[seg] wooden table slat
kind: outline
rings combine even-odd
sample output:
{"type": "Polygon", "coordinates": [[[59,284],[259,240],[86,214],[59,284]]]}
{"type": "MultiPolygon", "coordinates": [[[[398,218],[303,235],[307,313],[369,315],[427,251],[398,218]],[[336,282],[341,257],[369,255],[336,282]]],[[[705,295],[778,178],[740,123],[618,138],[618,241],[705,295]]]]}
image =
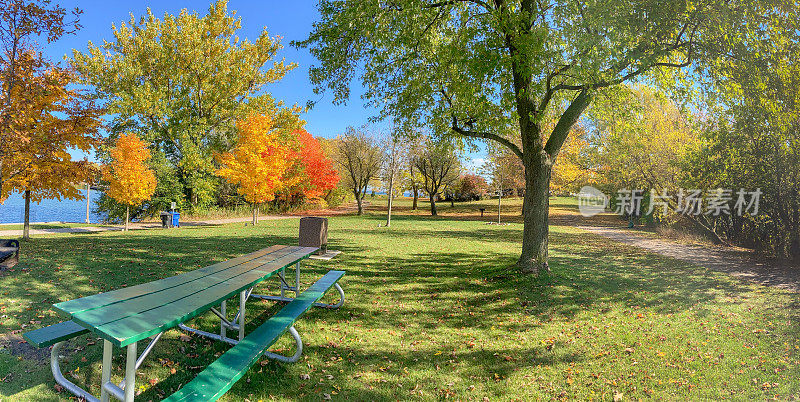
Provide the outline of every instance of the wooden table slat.
{"type": "Polygon", "coordinates": [[[181,285],[230,268],[281,250],[287,246],[277,245],[225,261],[205,267],[174,276],[130,287],[115,290],[64,302],[54,304],[55,308],[69,316],[82,312],[99,308],[132,298],[144,296],[148,294],[181,285]]]}
{"type": "MultiPolygon", "coordinates": [[[[280,258],[260,265],[256,264],[248,271],[229,278],[193,293],[151,309],[142,311],[118,320],[109,322],[102,318],[102,312],[110,307],[99,308],[98,314],[73,316],[74,320],[89,329],[97,335],[110,341],[118,347],[122,347],[156,334],[202,314],[212,307],[246,289],[255,285],[272,276],[276,272],[306,258],[318,249],[311,247],[300,247],[294,246],[283,251],[290,252],[280,258]]],[[[142,299],[152,297],[145,294],[142,299]]]]}
{"type": "Polygon", "coordinates": [[[95,309],[73,314],[72,319],[83,323],[88,323],[96,327],[165,305],[195,294],[199,293],[208,288],[245,274],[288,255],[294,256],[293,250],[288,247],[252,260],[180,285],[147,294],[146,297],[137,297],[121,301],[114,304],[108,305],[101,309],[95,309]]]}

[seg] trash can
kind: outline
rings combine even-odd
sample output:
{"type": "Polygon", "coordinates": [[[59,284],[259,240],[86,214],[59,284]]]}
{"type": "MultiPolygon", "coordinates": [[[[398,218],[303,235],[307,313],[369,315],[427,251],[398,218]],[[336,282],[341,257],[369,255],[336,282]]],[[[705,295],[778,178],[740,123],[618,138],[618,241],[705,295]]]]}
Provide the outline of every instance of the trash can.
{"type": "Polygon", "coordinates": [[[327,236],[328,222],[327,218],[317,217],[304,217],[300,219],[299,236],[299,245],[303,247],[319,247],[318,255],[324,255],[327,251],[327,236]]]}
{"type": "Polygon", "coordinates": [[[162,212],[161,211],[160,216],[162,222],[162,226],[163,228],[167,228],[171,227],[172,223],[172,216],[170,213],[166,212],[162,212]]]}
{"type": "Polygon", "coordinates": [[[172,212],[172,226],[175,227],[180,227],[179,221],[180,213],[178,212],[172,212]]]}

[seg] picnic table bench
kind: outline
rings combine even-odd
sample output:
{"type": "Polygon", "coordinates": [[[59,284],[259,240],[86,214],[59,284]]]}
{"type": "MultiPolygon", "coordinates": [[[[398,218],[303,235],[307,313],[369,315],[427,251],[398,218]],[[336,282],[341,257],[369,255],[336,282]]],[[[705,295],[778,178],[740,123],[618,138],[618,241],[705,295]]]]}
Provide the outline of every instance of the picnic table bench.
{"type": "Polygon", "coordinates": [[[18,240],[8,239],[0,239],[0,264],[7,266],[12,266],[18,262],[19,256],[19,252],[20,248],[18,240]]]}
{"type": "Polygon", "coordinates": [[[302,340],[293,325],[296,320],[313,306],[337,308],[344,303],[344,292],[337,282],[344,275],[344,271],[332,270],[304,291],[300,290],[300,262],[316,251],[314,247],[285,246],[277,245],[223,262],[175,276],[139,285],[54,304],[56,309],[72,319],[27,333],[23,335],[29,343],[38,347],[51,347],[51,369],[57,382],[75,395],[89,401],[108,401],[111,396],[126,402],[135,400],[135,373],[166,330],[177,328],[235,345],[191,381],[165,400],[172,401],[205,401],[219,399],[262,355],[286,362],[296,361],[302,353],[302,340]],[[90,333],[104,339],[101,378],[101,395],[99,399],[65,378],[59,366],[59,352],[65,341],[86,333],[90,333]],[[245,330],[246,303],[250,297],[288,302],[279,312],[246,335],[245,330]],[[209,311],[220,317],[220,334],[214,334],[189,327],[184,323],[209,311]],[[118,385],[111,382],[113,347],[127,348],[124,381],[118,385]],[[290,357],[275,354],[266,350],[288,331],[296,341],[296,354],[290,357]],[[255,286],[276,275],[280,282],[281,296],[253,294],[255,286]],[[341,300],[335,304],[326,304],[318,302],[330,288],[337,288],[341,300]],[[239,310],[232,320],[228,319],[226,301],[238,294],[239,310]],[[286,268],[295,265],[295,287],[286,282],[286,268]],[[152,338],[141,354],[137,354],[137,341],[152,338]],[[227,329],[238,332],[237,339],[227,337],[227,329]],[[294,292],[294,297],[286,297],[286,290],[294,292]]]}

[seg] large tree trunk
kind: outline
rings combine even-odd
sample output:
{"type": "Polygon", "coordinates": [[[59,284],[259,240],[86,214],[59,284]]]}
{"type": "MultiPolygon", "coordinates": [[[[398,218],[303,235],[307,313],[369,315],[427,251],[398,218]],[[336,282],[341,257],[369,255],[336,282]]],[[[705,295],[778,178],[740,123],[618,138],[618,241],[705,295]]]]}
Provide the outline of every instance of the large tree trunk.
{"type": "Polygon", "coordinates": [[[437,211],[436,202],[436,198],[434,194],[429,194],[430,204],[431,210],[431,214],[432,216],[436,216],[438,215],[437,211]]]}
{"type": "Polygon", "coordinates": [[[363,204],[362,206],[363,199],[360,193],[356,191],[354,191],[355,199],[356,197],[357,207],[357,215],[362,215],[363,213],[363,204]]]}
{"type": "Polygon", "coordinates": [[[256,225],[258,222],[258,204],[254,203],[253,202],[252,208],[253,206],[252,215],[252,225],[256,225]]]}
{"type": "Polygon", "coordinates": [[[525,177],[526,185],[523,204],[524,213],[524,222],[522,248],[522,252],[518,262],[519,268],[525,273],[532,273],[537,274],[543,271],[549,271],[548,260],[548,240],[549,224],[548,220],[549,202],[549,187],[551,175],[551,166],[545,162],[546,158],[542,157],[542,161],[536,161],[526,168],[525,177]]]}
{"type": "Polygon", "coordinates": [[[29,189],[24,192],[24,213],[23,236],[23,240],[30,240],[30,201],[31,193],[29,189]]]}
{"type": "Polygon", "coordinates": [[[129,229],[129,214],[130,206],[128,205],[126,205],[126,213],[125,222],[124,231],[128,231],[129,229]]]}

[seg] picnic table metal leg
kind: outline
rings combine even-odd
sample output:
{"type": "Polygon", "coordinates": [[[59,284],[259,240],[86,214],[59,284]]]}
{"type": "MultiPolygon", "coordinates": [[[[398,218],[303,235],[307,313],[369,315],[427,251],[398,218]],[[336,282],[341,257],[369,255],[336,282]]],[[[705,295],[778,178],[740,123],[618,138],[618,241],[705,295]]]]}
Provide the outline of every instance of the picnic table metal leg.
{"type": "MultiPolygon", "coordinates": [[[[279,296],[254,294],[251,295],[252,297],[264,300],[287,302],[291,302],[294,298],[286,297],[285,292],[286,289],[294,290],[296,299],[300,293],[300,262],[296,262],[295,285],[293,289],[287,283],[285,279],[284,269],[280,270],[278,275],[280,282],[281,295],[279,296]]],[[[331,309],[338,309],[345,303],[345,295],[341,286],[337,282],[334,286],[339,294],[339,301],[333,304],[320,302],[312,304],[316,307],[331,309]]]]}
{"type": "MultiPolygon", "coordinates": [[[[227,313],[226,308],[227,302],[228,301],[224,300],[221,302],[220,311],[221,315],[226,319],[227,319],[227,313]]],[[[226,324],[221,318],[220,325],[220,336],[223,338],[227,337],[226,336],[226,324]]]]}
{"type": "Polygon", "coordinates": [[[127,346],[126,371],[125,377],[124,400],[126,402],[133,402],[135,395],[135,383],[137,355],[137,344],[135,342],[127,346]]]}
{"type": "Polygon", "coordinates": [[[303,348],[303,344],[299,334],[293,325],[288,331],[294,339],[296,344],[296,351],[294,355],[290,357],[285,356],[274,353],[269,351],[262,353],[265,357],[279,361],[289,363],[293,363],[298,361],[302,354],[303,348]]]}
{"type": "Polygon", "coordinates": [[[122,385],[118,386],[110,381],[111,361],[111,355],[112,345],[107,340],[104,348],[103,375],[101,389],[101,394],[102,402],[108,401],[110,396],[125,402],[133,402],[135,397],[135,383],[136,371],[141,365],[144,359],[158,340],[162,334],[158,334],[145,349],[141,356],[137,356],[137,343],[132,343],[127,346],[127,350],[125,370],[125,376],[122,385]]]}
{"type": "Polygon", "coordinates": [[[240,302],[238,318],[239,318],[239,341],[243,340],[245,333],[245,313],[246,301],[249,295],[248,291],[240,291],[240,302]]]}
{"type": "Polygon", "coordinates": [[[220,310],[211,307],[210,311],[219,317],[221,321],[220,327],[220,333],[216,334],[193,328],[183,323],[178,325],[179,329],[205,337],[235,345],[239,342],[235,339],[227,337],[227,330],[239,331],[238,341],[244,338],[244,326],[246,302],[251,296],[254,288],[250,288],[240,292],[239,301],[239,310],[233,319],[229,321],[227,318],[227,305],[226,301],[221,302],[220,310]]]}
{"type": "Polygon", "coordinates": [[[280,288],[281,298],[285,298],[285,286],[286,288],[285,281],[285,268],[281,268],[279,275],[280,283],[280,288]]]}
{"type": "Polygon", "coordinates": [[[300,291],[300,263],[299,260],[296,264],[295,281],[295,297],[299,297],[300,291]]]}
{"type": "MultiPolygon", "coordinates": [[[[157,342],[162,338],[163,331],[152,338],[148,345],[145,348],[136,360],[135,363],[135,370],[138,370],[141,366],[146,358],[155,346],[157,342]]],[[[123,380],[119,385],[120,389],[124,389],[126,383],[124,378],[123,380]]]]}
{"type": "Polygon", "coordinates": [[[343,305],[345,301],[345,295],[343,290],[339,284],[335,282],[334,287],[338,291],[340,297],[338,302],[334,304],[320,303],[315,303],[314,306],[319,307],[333,309],[337,309],[343,305]]]}
{"type": "Polygon", "coordinates": [[[110,398],[110,394],[105,385],[110,382],[111,371],[112,367],[113,347],[110,341],[104,339],[103,356],[102,364],[101,369],[102,369],[101,380],[101,395],[100,402],[108,402],[110,398]]]}
{"type": "MultiPolygon", "coordinates": [[[[78,397],[90,402],[99,402],[100,400],[65,378],[62,373],[60,368],[59,355],[63,346],[63,342],[59,342],[54,344],[51,350],[51,370],[57,383],[78,397]]],[[[105,369],[105,365],[102,367],[105,369]]]]}

